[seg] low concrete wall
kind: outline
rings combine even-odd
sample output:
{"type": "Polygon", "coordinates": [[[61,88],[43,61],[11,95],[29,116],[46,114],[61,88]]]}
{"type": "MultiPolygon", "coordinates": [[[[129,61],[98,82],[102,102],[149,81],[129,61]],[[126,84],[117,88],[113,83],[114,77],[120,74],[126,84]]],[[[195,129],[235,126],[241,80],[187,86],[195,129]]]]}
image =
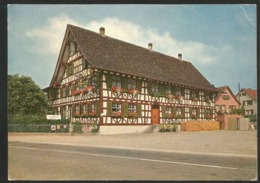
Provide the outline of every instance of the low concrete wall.
{"type": "Polygon", "coordinates": [[[100,126],[99,133],[102,134],[120,134],[137,133],[146,133],[144,132],[151,133],[152,131],[152,126],[150,125],[144,125],[128,126],[116,126],[112,125],[110,126],[100,126]]]}
{"type": "Polygon", "coordinates": [[[182,125],[182,131],[205,131],[216,130],[220,130],[220,122],[216,121],[186,121],[188,122],[183,122],[182,125]]]}

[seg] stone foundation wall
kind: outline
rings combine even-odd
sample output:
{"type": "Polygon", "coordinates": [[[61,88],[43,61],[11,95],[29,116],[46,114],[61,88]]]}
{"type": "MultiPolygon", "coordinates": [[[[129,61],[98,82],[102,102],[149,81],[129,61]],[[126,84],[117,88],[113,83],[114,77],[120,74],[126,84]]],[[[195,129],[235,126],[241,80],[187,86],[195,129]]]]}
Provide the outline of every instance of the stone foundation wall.
{"type": "Polygon", "coordinates": [[[186,121],[188,122],[183,122],[182,125],[182,131],[205,131],[216,130],[220,130],[220,122],[216,121],[186,121]]]}

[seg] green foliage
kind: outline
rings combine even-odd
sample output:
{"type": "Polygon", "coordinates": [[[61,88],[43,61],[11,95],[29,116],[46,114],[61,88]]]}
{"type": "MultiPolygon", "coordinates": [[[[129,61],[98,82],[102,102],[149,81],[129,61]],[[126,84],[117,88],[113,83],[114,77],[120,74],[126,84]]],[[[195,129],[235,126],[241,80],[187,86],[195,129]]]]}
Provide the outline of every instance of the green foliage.
{"type": "Polygon", "coordinates": [[[172,123],[166,123],[160,124],[160,127],[159,132],[176,132],[177,126],[178,125],[174,122],[172,123]]]}
{"type": "Polygon", "coordinates": [[[11,115],[18,114],[18,113],[26,115],[31,114],[46,114],[46,113],[48,109],[48,98],[38,85],[36,85],[32,79],[30,77],[26,76],[20,76],[18,74],[14,75],[8,75],[8,114],[11,115]]]}
{"type": "Polygon", "coordinates": [[[17,114],[15,115],[9,116],[8,121],[8,131],[11,132],[50,132],[61,133],[65,133],[69,131],[69,125],[70,121],[68,120],[47,120],[45,115],[27,115],[17,114]],[[51,128],[52,125],[60,126],[60,129],[56,129],[55,131],[52,131],[51,128]]]}
{"type": "Polygon", "coordinates": [[[250,122],[257,122],[257,118],[256,114],[254,115],[246,115],[243,117],[248,118],[249,118],[250,122]]]}
{"type": "Polygon", "coordinates": [[[83,133],[82,126],[84,125],[80,122],[76,121],[77,122],[73,123],[73,133],[83,133]]]}
{"type": "Polygon", "coordinates": [[[98,125],[97,121],[93,121],[93,123],[91,123],[91,127],[92,125],[93,129],[91,129],[91,132],[98,132],[100,128],[99,123],[98,125]]]}

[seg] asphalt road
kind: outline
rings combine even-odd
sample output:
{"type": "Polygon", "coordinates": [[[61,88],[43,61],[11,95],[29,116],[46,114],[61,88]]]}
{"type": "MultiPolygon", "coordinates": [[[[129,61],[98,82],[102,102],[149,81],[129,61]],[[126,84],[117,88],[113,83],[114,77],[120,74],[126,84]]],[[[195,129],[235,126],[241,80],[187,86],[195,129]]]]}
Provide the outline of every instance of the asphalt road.
{"type": "Polygon", "coordinates": [[[73,146],[29,143],[19,142],[8,142],[8,177],[12,180],[255,180],[257,177],[257,169],[256,158],[248,157],[242,157],[203,155],[194,154],[162,152],[152,152],[136,150],[119,149],[96,147],[73,146]]]}

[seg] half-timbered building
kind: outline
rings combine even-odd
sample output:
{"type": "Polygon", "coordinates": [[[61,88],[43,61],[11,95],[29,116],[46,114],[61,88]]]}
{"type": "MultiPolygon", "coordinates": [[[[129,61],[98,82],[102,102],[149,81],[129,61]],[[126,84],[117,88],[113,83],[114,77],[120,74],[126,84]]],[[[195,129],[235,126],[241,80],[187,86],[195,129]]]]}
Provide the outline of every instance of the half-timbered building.
{"type": "Polygon", "coordinates": [[[161,123],[168,123],[188,121],[193,120],[214,120],[214,99],[218,90],[189,62],[183,60],[181,54],[176,58],[154,51],[150,42],[146,48],[135,45],[107,36],[103,27],[100,28],[99,33],[94,32],[68,24],[65,34],[54,73],[49,86],[46,90],[51,101],[51,105],[55,114],[60,114],[65,118],[71,117],[73,122],[79,121],[87,125],[94,122],[99,124],[100,128],[100,133],[119,133],[142,132],[152,130],[151,125],[157,125],[161,123]]]}

